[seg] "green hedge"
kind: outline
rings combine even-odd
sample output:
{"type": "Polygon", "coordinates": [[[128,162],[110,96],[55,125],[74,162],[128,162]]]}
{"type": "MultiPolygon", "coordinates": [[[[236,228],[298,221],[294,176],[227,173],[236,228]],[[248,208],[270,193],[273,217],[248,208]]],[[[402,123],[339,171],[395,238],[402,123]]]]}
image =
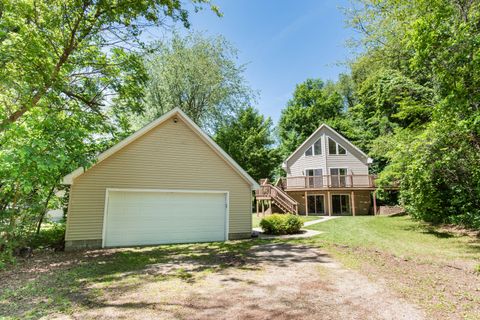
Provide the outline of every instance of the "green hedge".
{"type": "Polygon", "coordinates": [[[301,228],[303,224],[302,220],[298,216],[290,214],[273,214],[263,218],[260,222],[260,226],[265,233],[268,234],[280,235],[285,234],[292,234],[299,233],[301,228]]]}

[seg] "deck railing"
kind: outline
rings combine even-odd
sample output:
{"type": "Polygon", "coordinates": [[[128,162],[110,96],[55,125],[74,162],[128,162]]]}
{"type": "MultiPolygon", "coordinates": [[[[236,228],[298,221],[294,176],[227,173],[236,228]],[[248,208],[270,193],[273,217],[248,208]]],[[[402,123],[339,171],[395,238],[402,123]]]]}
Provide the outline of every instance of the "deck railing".
{"type": "Polygon", "coordinates": [[[270,184],[265,183],[260,185],[260,188],[255,191],[256,199],[272,199],[280,208],[286,212],[298,214],[298,203],[285,192],[279,188],[270,184]]]}
{"type": "Polygon", "coordinates": [[[311,189],[334,188],[370,188],[375,187],[375,182],[376,176],[372,175],[324,175],[320,176],[297,176],[281,178],[279,185],[284,189],[311,189]]]}

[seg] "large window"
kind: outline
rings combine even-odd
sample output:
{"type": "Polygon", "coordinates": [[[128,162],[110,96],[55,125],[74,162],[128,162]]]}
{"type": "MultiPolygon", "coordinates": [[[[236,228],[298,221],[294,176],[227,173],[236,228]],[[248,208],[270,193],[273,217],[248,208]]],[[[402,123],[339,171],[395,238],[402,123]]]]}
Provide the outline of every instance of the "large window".
{"type": "Polygon", "coordinates": [[[316,142],[305,151],[305,156],[320,155],[322,154],[322,144],[321,139],[318,139],[316,142]]]}
{"type": "Polygon", "coordinates": [[[339,144],[334,141],[333,139],[329,138],[328,139],[328,150],[330,155],[346,155],[346,149],[339,144]]]}
{"type": "Polygon", "coordinates": [[[310,195],[308,196],[307,197],[307,214],[324,214],[325,212],[324,196],[322,195],[310,195]]]}

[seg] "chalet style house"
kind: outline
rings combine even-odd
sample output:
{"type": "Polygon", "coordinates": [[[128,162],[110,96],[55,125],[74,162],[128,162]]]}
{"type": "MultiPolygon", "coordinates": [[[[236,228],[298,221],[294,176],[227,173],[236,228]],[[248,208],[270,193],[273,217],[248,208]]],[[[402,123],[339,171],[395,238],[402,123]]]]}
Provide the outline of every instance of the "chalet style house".
{"type": "Polygon", "coordinates": [[[273,211],[307,215],[364,215],[376,213],[376,207],[374,176],[369,175],[369,165],[374,161],[358,148],[326,124],[322,124],[318,129],[283,162],[282,167],[286,173],[286,177],[280,178],[275,184],[271,184],[266,180],[261,181],[260,189],[256,190],[257,212],[269,213],[273,211]]]}

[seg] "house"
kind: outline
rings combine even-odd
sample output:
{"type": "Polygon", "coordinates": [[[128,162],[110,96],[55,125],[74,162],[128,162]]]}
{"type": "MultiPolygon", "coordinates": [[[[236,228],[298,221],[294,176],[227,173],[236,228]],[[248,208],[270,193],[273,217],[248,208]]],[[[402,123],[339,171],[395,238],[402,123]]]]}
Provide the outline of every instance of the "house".
{"type": "Polygon", "coordinates": [[[98,156],[94,165],[88,169],[80,168],[65,176],[63,182],[70,186],[70,193],[66,229],[66,249],[128,246],[213,241],[251,237],[251,204],[252,190],[258,188],[258,184],[180,109],[176,108],[146,126],[98,156]]]}
{"type": "Polygon", "coordinates": [[[374,161],[358,148],[326,124],[322,124],[318,129],[283,162],[282,167],[286,173],[286,177],[282,178],[273,186],[266,181],[262,181],[261,188],[256,191],[257,211],[265,212],[265,203],[271,212],[273,206],[284,212],[290,212],[307,215],[366,215],[376,211],[374,176],[369,175],[369,165],[374,161]]]}

